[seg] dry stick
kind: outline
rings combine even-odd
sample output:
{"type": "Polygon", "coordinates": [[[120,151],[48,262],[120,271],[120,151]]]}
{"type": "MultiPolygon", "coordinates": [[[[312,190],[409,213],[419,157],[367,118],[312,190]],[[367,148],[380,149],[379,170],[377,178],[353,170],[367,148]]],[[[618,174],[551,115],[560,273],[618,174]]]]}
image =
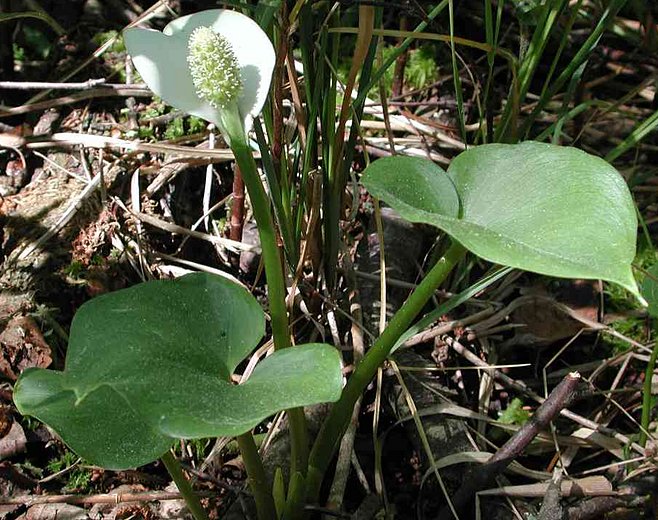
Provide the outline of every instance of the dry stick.
{"type": "Polygon", "coordinates": [[[292,46],[288,46],[288,54],[286,60],[286,69],[296,121],[299,134],[300,148],[305,151],[307,140],[307,124],[306,117],[299,79],[295,67],[295,63],[292,46]]]}
{"type": "Polygon", "coordinates": [[[105,86],[88,90],[83,90],[70,95],[54,99],[13,107],[0,106],[0,117],[5,117],[23,114],[71,104],[90,99],[115,96],[124,97],[152,97],[153,93],[149,89],[130,88],[126,88],[125,85],[120,88],[109,88],[105,86]]]}
{"type": "MultiPolygon", "coordinates": [[[[403,91],[405,70],[408,59],[409,53],[408,49],[405,49],[396,59],[394,70],[391,96],[394,98],[401,96],[403,91]]],[[[402,15],[400,19],[400,30],[404,31],[408,30],[408,19],[406,15],[402,15]]],[[[398,44],[403,44],[404,38],[398,38],[398,44]]]]}
{"type": "Polygon", "coordinates": [[[152,215],[132,211],[125,208],[132,216],[140,221],[168,232],[192,237],[225,247],[234,249],[240,251],[257,251],[259,247],[240,242],[192,230],[160,219],[152,215]]]}
{"type": "Polygon", "coordinates": [[[415,335],[409,338],[404,344],[405,348],[428,342],[439,336],[446,334],[457,328],[462,328],[472,324],[477,323],[486,318],[490,317],[497,310],[493,306],[461,319],[442,322],[437,325],[415,335]]]}
{"type": "MultiPolygon", "coordinates": [[[[106,41],[96,49],[92,55],[87,57],[80,65],[69,71],[59,80],[63,82],[76,75],[99,57],[112,46],[116,40],[122,37],[119,33],[106,41]]],[[[157,0],[154,4],[141,13],[138,18],[130,22],[125,28],[137,26],[139,24],[148,20],[156,15],[162,9],[166,9],[173,12],[167,4],[167,0],[157,0]]],[[[26,105],[33,105],[50,93],[50,90],[45,90],[40,92],[27,101],[26,105]]]]}
{"type": "Polygon", "coordinates": [[[101,86],[105,88],[123,90],[128,89],[147,90],[146,84],[118,84],[106,83],[106,78],[99,78],[97,79],[90,79],[84,82],[73,82],[69,83],[63,82],[36,82],[0,81],[0,89],[26,90],[39,89],[64,90],[87,90],[101,86]]]}
{"type": "Polygon", "coordinates": [[[562,479],[562,468],[554,468],[553,476],[549,484],[543,500],[541,508],[537,516],[538,520],[562,520],[564,512],[561,499],[562,497],[561,487],[562,479]]]}
{"type": "MultiPolygon", "coordinates": [[[[628,446],[638,453],[644,456],[645,450],[638,444],[633,442],[626,436],[600,424],[575,413],[567,409],[561,409],[560,414],[578,424],[606,436],[612,437],[623,445],[628,446]]],[[[524,394],[540,404],[544,402],[544,398],[534,392],[524,384],[513,379],[499,370],[495,370],[494,375],[495,379],[507,387],[511,388],[524,394]]],[[[451,337],[447,337],[441,338],[456,352],[473,364],[480,367],[489,368],[488,364],[451,337]]]]}
{"type": "MultiPolygon", "coordinates": [[[[209,211],[212,192],[213,168],[211,163],[206,166],[205,178],[202,203],[203,207],[203,216],[201,219],[207,232],[210,231],[210,220],[209,211]]],[[[215,142],[214,125],[210,124],[209,127],[210,132],[209,134],[208,145],[209,149],[215,149],[215,142]]]]}
{"type": "Polygon", "coordinates": [[[642,507],[646,501],[646,497],[616,497],[610,496],[608,497],[595,497],[571,507],[567,511],[567,518],[570,520],[596,520],[605,517],[606,514],[621,508],[628,509],[642,507]]]}
{"type": "MultiPolygon", "coordinates": [[[[252,494],[243,487],[245,486],[231,485],[210,474],[195,468],[187,464],[181,463],[181,467],[188,473],[197,479],[212,483],[220,488],[236,495],[252,496],[252,494]]],[[[218,496],[216,492],[214,496],[218,496]]]]}
{"type": "MultiPolygon", "coordinates": [[[[175,179],[177,175],[189,168],[195,166],[207,165],[208,161],[203,159],[189,160],[177,160],[175,159],[162,164],[156,176],[150,183],[145,190],[148,197],[152,197],[161,189],[175,179]]],[[[209,141],[207,140],[195,146],[198,149],[208,149],[209,141]]]]}
{"type": "MultiPolygon", "coordinates": [[[[478,491],[485,488],[497,474],[504,470],[512,461],[519,457],[528,445],[573,399],[578,386],[582,380],[579,373],[575,372],[566,376],[553,390],[545,401],[539,407],[531,418],[484,464],[471,471],[464,481],[464,485],[458,490],[452,500],[454,506],[457,511],[463,511],[478,491]]],[[[453,513],[448,507],[444,507],[439,516],[439,520],[449,520],[453,518],[453,513]]]]}
{"type": "MultiPolygon", "coordinates": [[[[4,497],[0,498],[0,505],[10,505],[25,504],[29,506],[40,504],[57,504],[61,503],[82,505],[97,504],[115,504],[129,502],[143,502],[173,500],[182,500],[183,498],[180,492],[167,492],[153,491],[155,492],[102,494],[82,496],[78,495],[21,496],[9,497],[4,497]]],[[[211,492],[195,491],[198,496],[204,497],[216,496],[216,492],[211,492]]]]}
{"type": "MultiPolygon", "coordinates": [[[[355,405],[349,425],[341,441],[337,457],[336,467],[333,481],[327,502],[327,508],[340,511],[343,501],[354,452],[354,444],[361,408],[362,398],[359,398],[355,405]]],[[[362,320],[362,310],[359,300],[358,291],[355,287],[355,278],[352,272],[348,282],[352,285],[350,297],[350,311],[354,319],[351,329],[353,347],[354,365],[358,364],[363,357],[365,350],[362,320]]]]}
{"type": "MultiPolygon", "coordinates": [[[[612,484],[603,476],[598,475],[579,479],[567,480],[562,480],[558,487],[560,497],[610,496],[617,496],[621,493],[612,489],[612,484]]],[[[478,497],[489,496],[521,497],[530,498],[544,498],[546,501],[546,496],[550,489],[554,485],[551,480],[522,485],[506,485],[481,491],[478,493],[478,497]]]]}
{"type": "MultiPolygon", "coordinates": [[[[147,143],[91,134],[81,134],[73,132],[60,132],[43,136],[31,136],[27,138],[4,133],[0,133],[0,148],[5,147],[34,149],[47,148],[58,146],[80,146],[92,148],[115,148],[131,152],[145,152],[177,155],[181,158],[196,159],[202,159],[206,161],[225,161],[234,160],[234,155],[231,150],[221,149],[205,149],[198,147],[181,146],[165,143],[147,143]]],[[[260,157],[259,153],[252,153],[255,159],[260,157]]]]}

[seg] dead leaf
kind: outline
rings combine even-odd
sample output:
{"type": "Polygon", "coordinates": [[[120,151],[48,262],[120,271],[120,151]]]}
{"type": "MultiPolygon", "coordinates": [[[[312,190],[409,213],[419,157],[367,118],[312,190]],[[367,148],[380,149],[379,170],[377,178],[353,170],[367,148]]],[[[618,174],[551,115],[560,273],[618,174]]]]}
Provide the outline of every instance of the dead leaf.
{"type": "Polygon", "coordinates": [[[11,411],[11,406],[4,404],[0,404],[0,439],[4,437],[8,434],[11,429],[13,423],[13,419],[11,411]]]}
{"type": "Polygon", "coordinates": [[[571,286],[574,293],[579,295],[578,300],[562,298],[556,299],[546,293],[531,294],[519,297],[516,301],[513,310],[509,316],[510,323],[523,325],[524,326],[515,330],[514,337],[505,342],[505,346],[544,346],[571,338],[583,328],[583,324],[564,312],[558,302],[567,304],[575,314],[596,322],[598,312],[596,294],[591,284],[579,284],[574,281],[571,286]]]}
{"type": "Polygon", "coordinates": [[[51,349],[35,321],[30,316],[16,316],[9,321],[0,335],[0,346],[1,350],[0,363],[0,373],[14,382],[20,373],[26,368],[31,367],[47,368],[52,362],[51,349]]]}
{"type": "Polygon", "coordinates": [[[88,520],[89,517],[84,509],[70,504],[39,504],[31,507],[26,514],[21,517],[21,520],[88,520]]]}
{"type": "Polygon", "coordinates": [[[18,422],[14,421],[7,435],[6,435],[0,439],[0,460],[3,460],[24,452],[26,448],[27,440],[23,429],[18,422]]]}

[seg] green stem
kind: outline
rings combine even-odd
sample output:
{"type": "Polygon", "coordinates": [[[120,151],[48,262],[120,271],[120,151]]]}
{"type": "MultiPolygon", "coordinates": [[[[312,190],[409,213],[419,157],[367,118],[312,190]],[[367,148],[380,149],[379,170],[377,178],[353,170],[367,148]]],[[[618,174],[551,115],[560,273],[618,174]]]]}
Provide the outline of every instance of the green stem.
{"type": "Polygon", "coordinates": [[[290,338],[288,330],[288,317],[285,302],[286,293],[285,282],[277,236],[269,199],[262,184],[252,152],[245,136],[242,121],[236,110],[226,109],[223,115],[224,128],[229,138],[231,148],[241,172],[251,200],[254,217],[258,228],[267,282],[272,331],[275,347],[279,349],[291,346],[290,338]]]}
{"type": "Polygon", "coordinates": [[[646,369],[643,390],[643,397],[641,421],[641,429],[640,433],[639,444],[644,447],[647,440],[647,433],[650,423],[652,404],[652,381],[656,363],[658,356],[658,343],[654,347],[647,366],[646,369]]]}
{"type": "Polygon", "coordinates": [[[322,479],[335,453],[344,432],[350,420],[354,405],[359,397],[375,375],[379,367],[384,363],[395,343],[421,311],[429,299],[466,252],[464,247],[454,242],[445,254],[430,271],[392,318],[388,326],[372,346],[349,379],[339,401],[335,403],[329,415],[325,421],[313,446],[310,454],[307,481],[307,502],[316,504],[322,479]]]}
{"type": "Polygon", "coordinates": [[[178,461],[170,451],[168,451],[160,458],[178,488],[195,520],[209,520],[207,515],[202,506],[197,495],[194,492],[189,482],[186,478],[178,461]]]}
{"type": "MultiPolygon", "coordinates": [[[[267,281],[272,331],[275,349],[291,347],[287,309],[285,303],[286,293],[285,280],[274,221],[270,207],[270,202],[260,178],[254,158],[245,134],[241,118],[236,107],[226,109],[223,114],[223,128],[229,139],[231,148],[242,174],[252,205],[253,212],[258,228],[267,281]]],[[[305,417],[301,408],[287,410],[289,420],[291,439],[291,473],[300,472],[305,476],[308,459],[308,440],[305,417]]]]}
{"type": "Polygon", "coordinates": [[[276,508],[267,477],[263,467],[262,461],[251,433],[246,433],[237,437],[237,440],[242,457],[243,462],[247,471],[249,485],[253,495],[259,520],[276,520],[276,508]]]}
{"type": "Polygon", "coordinates": [[[304,518],[305,481],[304,477],[299,473],[291,475],[288,496],[283,516],[284,520],[300,520],[304,518]]]}

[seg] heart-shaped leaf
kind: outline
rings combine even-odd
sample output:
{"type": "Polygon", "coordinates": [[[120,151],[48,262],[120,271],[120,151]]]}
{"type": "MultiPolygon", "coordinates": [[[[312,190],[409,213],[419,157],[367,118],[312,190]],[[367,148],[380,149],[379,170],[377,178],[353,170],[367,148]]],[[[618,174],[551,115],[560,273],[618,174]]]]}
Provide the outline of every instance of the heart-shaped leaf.
{"type": "Polygon", "coordinates": [[[421,167],[417,159],[398,156],[376,160],[364,172],[362,182],[371,193],[389,204],[408,220],[438,226],[474,253],[493,262],[557,277],[601,279],[617,283],[640,296],[630,267],[635,254],[637,222],[632,198],[625,182],[616,170],[603,160],[576,149],[534,142],[518,144],[492,144],[470,148],[452,161],[447,175],[438,167],[425,161],[421,167]],[[459,216],[454,211],[454,197],[460,200],[459,216]]]}
{"type": "Polygon", "coordinates": [[[320,344],[300,346],[276,352],[261,362],[243,385],[233,385],[229,379],[238,364],[256,347],[264,332],[264,315],[257,302],[245,289],[221,277],[197,272],[172,281],[153,281],[95,298],[82,306],[73,320],[64,372],[36,369],[25,370],[14,388],[14,400],[21,414],[35,416],[55,429],[73,450],[90,462],[110,469],[126,469],[153,461],[171,447],[175,439],[239,435],[252,428],[265,418],[283,409],[337,400],[343,387],[340,358],[335,348],[320,344]]]}

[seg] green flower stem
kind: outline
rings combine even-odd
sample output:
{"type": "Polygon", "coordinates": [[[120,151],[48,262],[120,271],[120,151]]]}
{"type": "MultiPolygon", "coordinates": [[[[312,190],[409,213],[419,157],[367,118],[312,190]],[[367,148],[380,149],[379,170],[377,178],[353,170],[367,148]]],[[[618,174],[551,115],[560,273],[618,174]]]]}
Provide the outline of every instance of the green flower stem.
{"type": "Polygon", "coordinates": [[[655,345],[646,368],[643,390],[643,397],[641,421],[641,428],[639,440],[639,444],[644,447],[647,441],[647,433],[650,423],[652,404],[652,381],[658,355],[658,344],[655,345]]]}
{"type": "Polygon", "coordinates": [[[288,317],[285,302],[286,292],[284,276],[274,221],[270,207],[270,202],[261,181],[253,155],[245,134],[241,118],[236,106],[223,110],[222,116],[223,129],[227,135],[237,163],[240,169],[251,200],[254,215],[258,228],[267,282],[272,329],[275,347],[279,349],[291,346],[288,328],[288,317]]]}
{"type": "MultiPolygon", "coordinates": [[[[285,302],[286,292],[284,276],[274,221],[270,207],[270,203],[260,178],[254,158],[245,134],[241,118],[236,105],[223,110],[222,117],[223,130],[228,138],[237,163],[240,169],[252,203],[253,212],[258,228],[268,287],[271,322],[275,349],[291,347],[287,310],[285,302]]],[[[287,410],[291,435],[291,475],[300,472],[305,476],[308,460],[308,448],[309,444],[305,416],[301,408],[287,410]]]]}
{"type": "Polygon", "coordinates": [[[194,492],[189,482],[186,478],[178,461],[170,451],[168,451],[160,458],[178,488],[195,520],[209,520],[209,519],[200,502],[198,497],[194,492]]]}
{"type": "Polygon", "coordinates": [[[259,520],[276,520],[276,509],[273,497],[270,491],[270,485],[263,467],[262,461],[253,437],[250,433],[246,433],[237,437],[237,441],[248,476],[248,480],[250,488],[253,494],[259,520]]]}
{"type": "Polygon", "coordinates": [[[423,308],[434,292],[464,255],[467,249],[454,241],[450,248],[425,277],[393,317],[387,327],[369,350],[349,379],[339,401],[334,404],[317,437],[310,454],[307,481],[307,503],[316,503],[323,477],[334,455],[350,419],[356,401],[375,375],[378,369],[385,361],[396,342],[423,308]]]}

